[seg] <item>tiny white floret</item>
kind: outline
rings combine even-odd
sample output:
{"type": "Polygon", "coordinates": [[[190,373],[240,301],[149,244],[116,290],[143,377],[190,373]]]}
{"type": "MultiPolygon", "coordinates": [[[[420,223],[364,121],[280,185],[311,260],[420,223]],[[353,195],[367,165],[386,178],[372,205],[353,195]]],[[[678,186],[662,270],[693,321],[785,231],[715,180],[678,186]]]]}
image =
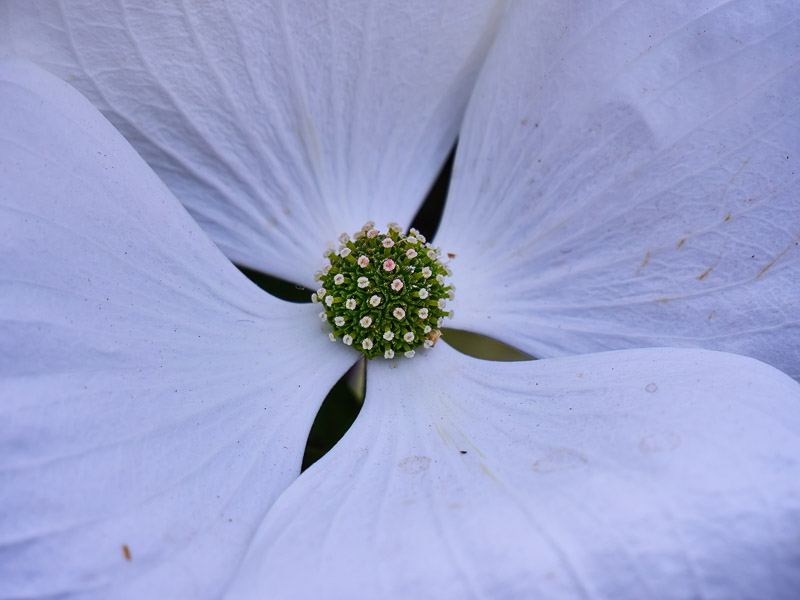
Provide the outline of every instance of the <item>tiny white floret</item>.
{"type": "Polygon", "coordinates": [[[367,277],[361,277],[357,278],[357,283],[359,288],[364,288],[368,286],[369,285],[369,281],[367,277]]]}

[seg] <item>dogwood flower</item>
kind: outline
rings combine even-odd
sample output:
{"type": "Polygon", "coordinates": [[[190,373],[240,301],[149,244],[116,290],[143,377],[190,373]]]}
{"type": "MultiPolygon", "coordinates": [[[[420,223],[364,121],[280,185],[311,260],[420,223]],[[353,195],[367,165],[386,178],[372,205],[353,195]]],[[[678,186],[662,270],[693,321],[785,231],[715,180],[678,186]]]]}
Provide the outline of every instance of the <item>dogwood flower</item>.
{"type": "Polygon", "coordinates": [[[663,7],[654,2],[513,4],[485,62],[465,117],[451,191],[436,244],[445,250],[458,288],[456,326],[492,334],[540,357],[604,349],[618,351],[502,365],[466,357],[439,341],[410,360],[370,360],[363,413],[337,447],[298,479],[299,459],[311,420],[327,389],[360,354],[344,344],[329,344],[317,307],[276,301],[245,280],[228,258],[311,286],[321,250],[371,217],[407,222],[448,146],[493,27],[492,8],[405,3],[368,12],[362,27],[338,6],[234,7],[173,8],[163,13],[76,2],[55,13],[33,2],[4,4],[3,53],[27,55],[77,83],[137,147],[147,164],[85,98],[47,73],[16,61],[0,65],[0,185],[1,385],[4,417],[0,432],[0,597],[548,597],[788,597],[797,587],[800,486],[800,384],[763,362],[702,347],[747,353],[797,375],[797,173],[797,2],[663,7]],[[108,69],[112,47],[130,67],[108,69]],[[695,348],[618,350],[668,344],[695,348]]]}

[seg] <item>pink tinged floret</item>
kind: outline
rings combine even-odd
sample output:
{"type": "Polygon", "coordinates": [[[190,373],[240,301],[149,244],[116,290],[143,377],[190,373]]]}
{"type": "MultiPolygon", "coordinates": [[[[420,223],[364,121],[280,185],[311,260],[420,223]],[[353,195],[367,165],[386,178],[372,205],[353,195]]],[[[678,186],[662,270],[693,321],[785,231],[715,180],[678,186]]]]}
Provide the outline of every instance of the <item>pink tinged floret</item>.
{"type": "Polygon", "coordinates": [[[369,258],[364,255],[363,255],[358,258],[357,263],[360,267],[365,268],[369,265],[369,258]]]}
{"type": "Polygon", "coordinates": [[[395,262],[391,259],[386,259],[383,263],[383,269],[388,272],[394,271],[395,265],[396,267],[395,262]]]}

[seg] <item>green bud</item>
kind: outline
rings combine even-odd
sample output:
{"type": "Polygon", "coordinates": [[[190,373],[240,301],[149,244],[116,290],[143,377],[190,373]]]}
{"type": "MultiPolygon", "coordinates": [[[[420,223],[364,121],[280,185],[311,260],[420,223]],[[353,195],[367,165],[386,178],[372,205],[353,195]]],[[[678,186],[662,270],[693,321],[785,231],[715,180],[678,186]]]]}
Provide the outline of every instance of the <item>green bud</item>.
{"type": "Polygon", "coordinates": [[[332,340],[340,340],[362,352],[369,359],[379,356],[389,359],[402,353],[411,359],[419,346],[431,347],[439,337],[442,318],[451,314],[445,309],[446,301],[452,297],[452,287],[445,284],[444,279],[450,272],[439,260],[439,253],[414,228],[406,236],[395,223],[389,224],[387,234],[382,234],[368,222],[352,239],[346,234],[342,234],[338,251],[326,254],[329,264],[316,275],[321,287],[312,298],[325,309],[321,315],[332,328],[332,340]]]}

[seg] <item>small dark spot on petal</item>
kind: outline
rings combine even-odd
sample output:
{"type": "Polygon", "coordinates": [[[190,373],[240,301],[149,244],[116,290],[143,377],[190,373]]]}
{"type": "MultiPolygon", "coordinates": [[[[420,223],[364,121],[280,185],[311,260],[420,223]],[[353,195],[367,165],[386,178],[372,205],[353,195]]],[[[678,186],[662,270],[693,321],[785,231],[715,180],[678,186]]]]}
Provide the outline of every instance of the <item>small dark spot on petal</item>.
{"type": "Polygon", "coordinates": [[[122,549],[123,555],[126,561],[131,561],[132,558],[130,549],[127,544],[122,544],[122,549]]]}

